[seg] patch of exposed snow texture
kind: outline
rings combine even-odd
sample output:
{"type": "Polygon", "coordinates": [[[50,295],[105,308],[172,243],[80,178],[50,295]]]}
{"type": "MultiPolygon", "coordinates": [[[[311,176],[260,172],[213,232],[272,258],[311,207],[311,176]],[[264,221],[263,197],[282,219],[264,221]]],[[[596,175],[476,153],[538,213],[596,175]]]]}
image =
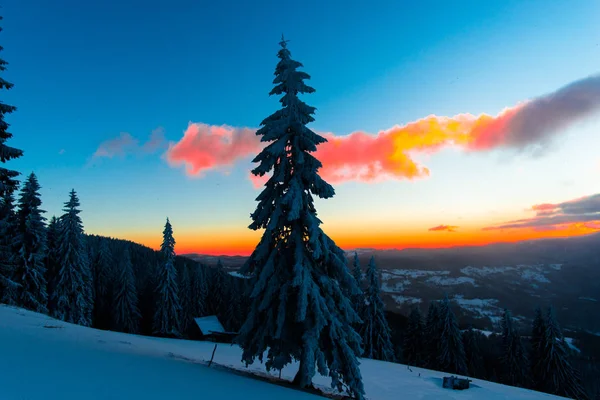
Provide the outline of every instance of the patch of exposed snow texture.
{"type": "Polygon", "coordinates": [[[490,266],[477,267],[467,266],[460,270],[464,275],[486,276],[492,274],[504,273],[508,271],[514,270],[517,268],[509,266],[489,267],[490,266]]]}
{"type": "MultiPolygon", "coordinates": [[[[541,272],[533,270],[528,270],[521,271],[521,277],[525,280],[537,282],[542,283],[550,283],[550,280],[541,272]]],[[[536,285],[534,285],[535,288],[539,287],[536,285]]]]}
{"type": "Polygon", "coordinates": [[[228,274],[234,277],[245,279],[249,279],[251,277],[238,273],[240,272],[234,271],[232,271],[228,274]]]}
{"type": "MultiPolygon", "coordinates": [[[[2,400],[59,398],[63,400],[126,400],[142,398],[146,400],[185,399],[198,397],[227,400],[239,399],[250,400],[278,399],[295,400],[323,399],[313,395],[226,372],[223,367],[276,378],[278,371],[267,372],[263,364],[257,362],[247,368],[241,361],[241,349],[234,345],[217,345],[213,367],[207,368],[215,343],[170,339],[132,335],[77,326],[21,309],[0,305],[0,352],[3,356],[0,371],[2,378],[2,400]],[[29,377],[36,384],[23,386],[23,376],[29,377]]],[[[368,400],[395,400],[400,398],[425,400],[442,399],[446,400],[465,399],[465,392],[442,389],[442,379],[445,373],[391,363],[362,359],[360,367],[368,400]]],[[[558,400],[562,398],[524,389],[474,379],[467,394],[470,399],[502,400],[558,400]]],[[[315,386],[322,390],[331,391],[329,378],[316,375],[314,379],[315,386]]],[[[282,379],[292,380],[298,367],[296,363],[282,369],[282,379]]]]}
{"type": "Polygon", "coordinates": [[[422,302],[422,300],[423,299],[414,297],[397,295],[393,295],[391,296],[397,304],[404,304],[406,303],[411,304],[417,304],[422,302]]]}
{"type": "Polygon", "coordinates": [[[471,312],[475,314],[480,318],[488,318],[494,323],[499,321],[501,312],[500,308],[497,306],[498,300],[496,299],[482,299],[476,298],[470,299],[466,299],[461,295],[456,295],[452,300],[458,304],[462,308],[471,312]]]}
{"type": "Polygon", "coordinates": [[[478,286],[473,278],[467,277],[451,277],[433,276],[426,280],[427,283],[431,283],[442,286],[449,286],[465,284],[470,284],[474,286],[478,286]]]}
{"type": "Polygon", "coordinates": [[[577,298],[580,300],[585,300],[595,302],[599,301],[598,300],[594,298],[590,297],[582,297],[584,296],[577,298]]]}
{"type": "Polygon", "coordinates": [[[563,264],[549,264],[549,267],[555,270],[561,270],[563,264]]]}
{"type": "Polygon", "coordinates": [[[565,337],[565,341],[569,347],[571,349],[579,353],[581,352],[581,350],[573,344],[574,339],[573,338],[569,338],[565,337]]]}
{"type": "Polygon", "coordinates": [[[386,281],[383,281],[381,285],[381,290],[384,292],[390,292],[394,293],[403,292],[407,286],[411,285],[411,281],[407,279],[403,280],[390,283],[386,281]]]}
{"type": "Polygon", "coordinates": [[[389,270],[387,272],[398,277],[406,277],[415,279],[421,277],[429,276],[444,275],[449,275],[451,271],[441,271],[419,270],[395,269],[389,270]]]}

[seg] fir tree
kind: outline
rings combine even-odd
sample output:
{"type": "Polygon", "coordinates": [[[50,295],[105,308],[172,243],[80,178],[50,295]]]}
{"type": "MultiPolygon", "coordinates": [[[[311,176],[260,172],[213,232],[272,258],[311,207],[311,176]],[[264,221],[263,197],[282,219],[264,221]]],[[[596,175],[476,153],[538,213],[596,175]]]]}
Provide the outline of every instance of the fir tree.
{"type": "Polygon", "coordinates": [[[156,311],[154,317],[154,333],[164,336],[180,336],[179,315],[181,308],[178,292],[177,272],[174,265],[175,257],[174,247],[175,241],[171,224],[167,218],[163,234],[163,242],[161,246],[161,253],[164,259],[164,264],[159,270],[158,276],[157,299],[156,311]]]}
{"type": "MultiPolygon", "coordinates": [[[[8,139],[12,138],[12,134],[8,132],[9,125],[5,120],[5,116],[15,111],[16,107],[0,102],[0,165],[5,163],[10,160],[22,157],[23,151],[9,146],[5,144],[8,139]]],[[[0,198],[4,198],[6,193],[13,193],[17,187],[18,181],[15,179],[20,173],[0,166],[0,198]]],[[[0,77],[0,89],[10,90],[14,85],[0,77]]],[[[4,72],[8,63],[0,58],[0,72],[4,72]]],[[[4,49],[0,46],[0,51],[4,49]]],[[[0,20],[3,18],[0,15],[0,20]]]]}
{"type": "Polygon", "coordinates": [[[384,311],[384,305],[381,299],[377,267],[375,263],[374,257],[371,257],[366,274],[368,286],[365,293],[366,303],[364,307],[363,318],[362,333],[364,348],[364,357],[385,361],[394,361],[394,352],[391,340],[391,331],[387,322],[384,311]]]}
{"type": "Polygon", "coordinates": [[[424,332],[425,356],[425,364],[430,369],[439,369],[437,355],[438,357],[438,352],[439,338],[441,334],[441,328],[440,309],[438,301],[432,301],[429,305],[424,332]]]}
{"type": "Polygon", "coordinates": [[[215,268],[211,270],[212,280],[211,278],[210,297],[210,307],[212,314],[219,316],[225,315],[227,305],[225,297],[226,297],[226,291],[225,272],[221,260],[219,259],[215,268]]]}
{"type": "Polygon", "coordinates": [[[183,266],[178,286],[179,290],[179,297],[181,306],[179,319],[180,323],[180,329],[182,334],[187,334],[189,328],[195,316],[193,314],[193,306],[192,283],[192,276],[191,269],[186,262],[183,266]]]}
{"type": "Polygon", "coordinates": [[[258,177],[274,171],[257,200],[259,204],[251,217],[253,221],[249,227],[253,230],[265,229],[263,236],[242,270],[252,276],[255,282],[251,295],[250,311],[237,339],[243,350],[243,361],[251,364],[257,357],[261,360],[266,350],[267,368],[280,369],[294,359],[299,361],[299,370],[293,382],[301,387],[309,386],[316,372],[332,377],[332,385],[340,390],[346,385],[348,392],[357,398],[363,399],[364,390],[357,357],[362,353],[360,337],[351,325],[361,321],[347,295],[358,294],[358,288],[347,267],[345,253],[322,231],[313,201],[313,195],[327,199],[334,195],[333,187],[320,178],[317,172],[322,165],[312,154],[325,139],[305,126],[312,121],[315,108],[307,105],[299,99],[298,94],[315,92],[303,82],[310,76],[297,70],[302,64],[292,59],[286,41],[282,39],[272,95],[283,95],[280,100],[282,108],[264,120],[257,134],[263,143],[270,142],[253,161],[260,164],[251,172],[258,177]]]}
{"type": "Polygon", "coordinates": [[[99,328],[108,329],[111,325],[112,304],[114,277],[115,273],[113,256],[108,244],[108,240],[101,240],[95,259],[93,271],[94,293],[94,325],[99,328]]]}
{"type": "Polygon", "coordinates": [[[485,378],[485,370],[483,360],[480,349],[479,341],[481,334],[475,332],[470,325],[467,330],[462,334],[463,340],[463,346],[465,350],[465,357],[468,376],[482,379],[485,378]]]}
{"type": "Polygon", "coordinates": [[[40,209],[41,203],[39,191],[40,187],[35,174],[31,173],[23,186],[19,199],[19,209],[17,213],[17,234],[18,252],[15,262],[15,268],[13,281],[19,285],[16,291],[16,303],[20,306],[41,313],[47,313],[47,283],[45,277],[45,270],[44,261],[46,249],[45,218],[42,213],[46,212],[40,209]]]}
{"type": "Polygon", "coordinates": [[[60,225],[58,237],[58,250],[57,257],[60,263],[60,267],[53,293],[53,303],[55,307],[54,316],[64,321],[90,327],[92,323],[93,301],[93,291],[91,271],[84,241],[83,225],[79,215],[81,211],[77,208],[81,205],[76,193],[73,189],[70,193],[69,201],[65,203],[64,213],[60,219],[60,225]]]}
{"type": "Polygon", "coordinates": [[[503,365],[504,373],[504,382],[512,386],[524,386],[527,381],[526,366],[527,368],[527,360],[522,343],[521,337],[517,330],[513,327],[513,321],[509,310],[505,309],[502,321],[502,328],[503,332],[502,336],[503,350],[501,361],[503,365]]]}
{"type": "Polygon", "coordinates": [[[55,315],[56,305],[56,301],[55,290],[60,269],[59,252],[59,246],[60,224],[59,220],[54,215],[50,220],[47,229],[47,249],[45,265],[46,267],[46,275],[48,299],[48,310],[51,315],[55,315]]]}
{"type": "Polygon", "coordinates": [[[15,269],[15,264],[17,255],[18,245],[16,241],[16,234],[18,225],[17,216],[14,210],[14,198],[12,192],[5,192],[3,197],[0,198],[0,299],[3,303],[12,305],[16,304],[16,300],[18,284],[13,281],[13,276],[15,269]]]}
{"type": "Polygon", "coordinates": [[[465,354],[460,330],[455,316],[450,306],[449,298],[446,295],[440,304],[439,314],[441,327],[441,333],[439,339],[437,358],[437,364],[442,371],[459,374],[466,374],[465,354]]]}
{"type": "MultiPolygon", "coordinates": [[[[362,284],[363,280],[361,266],[358,258],[358,254],[355,252],[354,256],[353,269],[353,276],[360,291],[352,296],[354,308],[356,312],[359,316],[362,316],[364,312],[365,301],[365,297],[362,288],[362,284]]],[[[355,324],[355,327],[358,331],[360,327],[360,324],[355,324]]]]}
{"type": "Polygon", "coordinates": [[[193,278],[191,281],[192,285],[191,293],[192,291],[192,318],[205,316],[208,312],[208,308],[207,304],[209,295],[208,286],[205,269],[199,265],[193,268],[192,274],[193,278]]]}
{"type": "Polygon", "coordinates": [[[122,260],[119,264],[115,289],[115,298],[114,319],[115,329],[127,333],[137,333],[139,328],[140,314],[138,306],[138,297],[129,249],[125,249],[122,260]]]}
{"type": "Polygon", "coordinates": [[[239,291],[235,290],[235,285],[232,284],[228,286],[230,287],[228,298],[229,299],[227,309],[226,321],[227,329],[231,332],[238,332],[241,324],[241,297],[239,291]]]}
{"type": "Polygon", "coordinates": [[[413,307],[409,316],[408,323],[404,339],[403,355],[405,364],[419,366],[424,366],[425,346],[424,327],[419,307],[413,307]]]}
{"type": "Polygon", "coordinates": [[[545,333],[543,343],[544,347],[541,351],[542,360],[541,365],[542,369],[540,379],[542,390],[548,393],[579,400],[587,400],[588,397],[583,388],[579,374],[569,361],[569,353],[568,346],[562,334],[561,330],[554,314],[554,310],[551,306],[546,314],[545,333]]]}
{"type": "Polygon", "coordinates": [[[543,386],[543,375],[542,371],[544,370],[543,361],[543,352],[546,347],[545,340],[546,322],[541,308],[536,306],[532,327],[530,342],[531,350],[530,357],[531,375],[533,383],[533,388],[537,390],[542,390],[543,386]]]}

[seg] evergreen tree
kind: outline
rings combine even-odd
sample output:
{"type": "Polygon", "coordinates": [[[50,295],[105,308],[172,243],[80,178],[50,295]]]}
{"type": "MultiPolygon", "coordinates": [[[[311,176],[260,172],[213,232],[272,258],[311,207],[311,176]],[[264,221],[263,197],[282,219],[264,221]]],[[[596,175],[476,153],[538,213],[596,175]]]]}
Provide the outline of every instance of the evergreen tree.
{"type": "Polygon", "coordinates": [[[229,285],[228,306],[227,305],[226,325],[229,332],[238,332],[241,324],[241,297],[239,291],[236,290],[236,285],[232,284],[229,285]]]}
{"type": "Polygon", "coordinates": [[[81,205],[76,193],[73,189],[70,193],[69,201],[65,203],[64,213],[60,219],[58,239],[58,250],[57,257],[60,263],[60,267],[53,293],[52,301],[55,306],[54,316],[64,321],[90,327],[92,323],[93,301],[93,284],[87,251],[84,242],[84,234],[82,221],[79,215],[81,211],[77,208],[81,205]]]}
{"type": "Polygon", "coordinates": [[[465,354],[460,330],[455,316],[450,306],[449,300],[446,294],[440,305],[439,313],[441,326],[441,334],[439,338],[439,343],[437,357],[437,364],[442,371],[459,374],[466,374],[465,354]]]}
{"type": "Polygon", "coordinates": [[[560,396],[566,397],[579,400],[586,400],[588,397],[583,388],[578,371],[573,367],[569,360],[569,353],[568,346],[564,338],[554,313],[554,309],[550,306],[546,316],[545,333],[543,343],[545,348],[541,349],[542,355],[540,383],[543,391],[560,396]]]}
{"type": "Polygon", "coordinates": [[[293,382],[301,387],[309,386],[316,372],[332,377],[332,385],[340,390],[346,385],[348,392],[356,398],[363,399],[364,391],[357,357],[362,353],[360,336],[351,325],[360,321],[348,296],[358,293],[358,288],[347,267],[345,253],[321,230],[312,195],[327,199],[334,195],[333,187],[320,178],[317,172],[322,165],[312,154],[325,139],[305,126],[312,121],[315,108],[307,105],[299,99],[298,94],[315,92],[303,82],[310,76],[297,70],[302,64],[292,59],[286,41],[282,38],[272,94],[283,95],[280,101],[283,107],[263,121],[257,133],[262,142],[270,142],[253,161],[261,164],[252,171],[255,176],[262,176],[274,170],[262,193],[256,198],[259,203],[251,217],[253,221],[249,227],[253,230],[265,229],[263,236],[242,270],[252,276],[255,282],[251,296],[250,311],[237,339],[243,350],[243,360],[250,364],[267,350],[267,368],[280,369],[294,359],[299,361],[299,370],[293,382]]]}
{"type": "Polygon", "coordinates": [[[225,315],[227,305],[226,302],[226,291],[225,272],[221,261],[219,258],[216,268],[211,269],[211,273],[210,300],[210,307],[212,314],[219,316],[225,315]]]}
{"type": "Polygon", "coordinates": [[[521,337],[517,330],[513,327],[513,321],[509,310],[505,309],[503,314],[502,325],[503,335],[502,333],[503,352],[501,361],[503,365],[504,373],[504,382],[512,386],[518,386],[523,387],[528,382],[526,372],[527,360],[522,343],[521,337]]]}
{"type": "Polygon", "coordinates": [[[544,370],[543,361],[543,352],[546,347],[545,340],[546,323],[541,307],[536,307],[533,321],[530,341],[531,349],[530,357],[531,375],[533,383],[533,388],[536,390],[542,390],[543,386],[543,375],[542,371],[544,370]]]}
{"type": "Polygon", "coordinates": [[[413,307],[409,316],[407,328],[404,339],[404,345],[403,350],[404,362],[409,365],[420,366],[424,366],[425,348],[424,327],[419,307],[413,307]]]}
{"type": "Polygon", "coordinates": [[[14,198],[12,192],[5,192],[3,197],[0,198],[0,299],[3,303],[12,305],[16,304],[16,300],[18,284],[13,281],[13,277],[18,247],[16,240],[16,235],[18,224],[17,217],[14,208],[14,198]]]}
{"type": "Polygon", "coordinates": [[[138,297],[132,263],[129,249],[126,248],[119,266],[115,288],[115,300],[114,319],[115,329],[127,333],[138,333],[140,319],[141,318],[138,306],[138,297]]]}
{"type": "Polygon", "coordinates": [[[50,220],[47,229],[47,249],[45,265],[46,267],[46,275],[48,299],[48,310],[51,315],[55,315],[56,305],[56,301],[55,290],[60,269],[59,252],[59,246],[60,224],[59,220],[54,215],[50,220]]]}
{"type": "Polygon", "coordinates": [[[469,328],[462,334],[463,340],[463,346],[465,350],[465,357],[468,376],[482,379],[485,378],[485,368],[480,350],[479,339],[482,335],[475,332],[470,325],[469,328]]]}
{"type": "Polygon", "coordinates": [[[193,318],[205,316],[209,312],[207,307],[209,292],[205,269],[199,265],[193,268],[192,273],[193,277],[191,281],[192,285],[191,291],[192,293],[192,305],[191,309],[193,318]]]}
{"type": "Polygon", "coordinates": [[[177,272],[174,265],[175,257],[174,247],[175,241],[171,224],[167,218],[163,234],[163,242],[161,246],[161,252],[164,259],[164,264],[159,270],[158,276],[157,299],[156,311],[154,317],[154,333],[165,336],[180,336],[179,315],[181,308],[178,292],[177,272]]]}
{"type": "MultiPolygon", "coordinates": [[[[16,107],[0,102],[0,165],[4,164],[9,160],[18,158],[22,156],[23,151],[9,146],[5,144],[8,139],[12,138],[12,134],[8,132],[9,125],[5,120],[5,116],[15,111],[16,107]]],[[[15,178],[20,174],[16,171],[10,170],[0,166],[0,198],[4,198],[7,193],[13,193],[17,187],[18,182],[15,178]]],[[[10,90],[14,85],[0,77],[0,89],[10,90]]],[[[4,72],[8,63],[0,58],[0,71],[4,72]]],[[[4,49],[0,46],[0,51],[4,49]]],[[[4,218],[1,214],[0,218],[4,218]]],[[[0,20],[3,18],[0,15],[0,20]]]]}
{"type": "Polygon", "coordinates": [[[380,289],[377,269],[374,258],[375,257],[371,257],[366,274],[368,286],[365,293],[366,303],[364,307],[363,318],[362,333],[364,348],[364,357],[386,361],[394,361],[394,352],[391,340],[391,331],[387,322],[384,311],[384,305],[380,296],[380,289]]]}
{"type": "Polygon", "coordinates": [[[108,329],[112,324],[112,305],[114,277],[115,273],[114,268],[114,261],[113,256],[108,244],[108,240],[101,240],[95,259],[93,271],[94,293],[94,326],[103,329],[108,329]]]}
{"type": "MultiPolygon", "coordinates": [[[[365,300],[365,296],[362,290],[362,284],[363,280],[361,266],[358,258],[358,254],[355,252],[354,256],[353,275],[357,285],[359,289],[359,292],[351,296],[356,313],[360,316],[364,315],[365,300]]],[[[360,330],[361,323],[355,325],[355,329],[360,330]]]]}
{"type": "Polygon", "coordinates": [[[19,209],[17,213],[17,234],[18,252],[15,262],[15,267],[13,281],[19,285],[16,291],[16,303],[20,306],[41,313],[47,313],[47,283],[45,277],[45,270],[44,261],[46,249],[45,218],[42,213],[46,212],[40,209],[41,203],[39,191],[40,187],[35,174],[31,173],[23,186],[19,199],[19,209]]]}
{"type": "Polygon", "coordinates": [[[192,318],[197,317],[193,315],[193,306],[192,283],[192,276],[191,269],[186,262],[183,266],[179,282],[179,296],[181,308],[179,317],[181,333],[183,334],[187,334],[188,330],[193,322],[192,318]]]}
{"type": "Polygon", "coordinates": [[[432,301],[429,305],[424,332],[425,356],[425,363],[428,368],[436,370],[439,369],[437,355],[438,357],[438,352],[439,338],[441,334],[440,306],[438,301],[432,301]]]}

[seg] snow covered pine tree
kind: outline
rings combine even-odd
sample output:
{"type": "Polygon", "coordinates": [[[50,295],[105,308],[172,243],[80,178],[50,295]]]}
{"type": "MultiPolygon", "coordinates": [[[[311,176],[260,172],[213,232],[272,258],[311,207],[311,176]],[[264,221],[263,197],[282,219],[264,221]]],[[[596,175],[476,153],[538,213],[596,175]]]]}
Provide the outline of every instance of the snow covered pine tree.
{"type": "Polygon", "coordinates": [[[18,252],[15,262],[15,268],[13,281],[18,284],[16,301],[18,305],[36,312],[47,313],[47,283],[45,277],[45,268],[44,261],[46,249],[45,218],[42,213],[46,212],[40,209],[41,201],[39,192],[40,186],[34,173],[31,173],[23,186],[19,199],[19,209],[17,213],[18,222],[16,243],[18,243],[18,252]]]}
{"type": "MultiPolygon", "coordinates": [[[[9,126],[9,124],[5,122],[5,115],[15,111],[16,107],[0,102],[0,163],[3,164],[12,159],[18,158],[23,155],[23,151],[6,145],[5,143],[8,139],[12,138],[12,134],[7,131],[9,126]]],[[[12,193],[17,188],[18,182],[15,178],[19,175],[19,172],[0,167],[0,198],[3,198],[6,192],[12,193]]],[[[11,89],[14,85],[1,78],[0,79],[0,89],[11,89]]],[[[7,61],[0,59],[0,71],[2,72],[6,70],[7,61]]],[[[3,48],[0,45],[0,52],[3,48]]],[[[2,18],[0,15],[0,21],[2,18]]]]}
{"type": "Polygon", "coordinates": [[[504,382],[512,386],[524,387],[528,381],[526,367],[528,363],[527,359],[519,332],[513,325],[513,320],[509,310],[505,309],[502,321],[503,336],[502,334],[503,350],[502,360],[503,368],[504,382]]]}
{"type": "Polygon", "coordinates": [[[326,140],[305,126],[313,120],[314,109],[300,100],[298,94],[315,92],[302,81],[310,78],[308,74],[297,70],[302,64],[292,59],[286,41],[282,38],[280,45],[272,95],[283,95],[280,100],[283,107],[264,120],[256,134],[261,136],[261,142],[272,142],[263,149],[253,161],[261,164],[251,172],[258,177],[274,170],[258,198],[259,204],[252,215],[253,223],[248,227],[254,230],[265,229],[263,236],[242,270],[254,278],[254,286],[250,296],[251,302],[250,311],[237,339],[243,350],[242,360],[249,364],[258,357],[261,362],[267,349],[267,369],[280,369],[293,360],[299,360],[300,366],[294,382],[301,387],[310,386],[317,367],[320,374],[331,376],[333,386],[340,390],[346,386],[347,391],[356,398],[363,399],[364,391],[357,357],[362,353],[360,336],[351,326],[360,321],[347,294],[352,295],[360,292],[347,267],[345,253],[320,229],[312,194],[322,198],[331,198],[335,190],[316,173],[322,164],[310,153],[326,140]]]}
{"type": "Polygon", "coordinates": [[[440,304],[439,313],[441,332],[439,339],[437,362],[440,370],[451,373],[462,374],[466,373],[466,369],[465,355],[461,333],[455,316],[450,306],[449,298],[446,295],[440,304]]]}
{"type": "Polygon", "coordinates": [[[64,213],[60,218],[57,242],[58,246],[57,258],[60,265],[53,289],[52,303],[55,307],[54,316],[64,321],[90,327],[92,323],[93,301],[93,295],[92,276],[84,242],[83,226],[79,213],[81,212],[78,208],[80,204],[76,193],[73,189],[70,193],[69,201],[65,203],[64,213]]]}
{"type": "Polygon", "coordinates": [[[117,280],[115,284],[114,315],[114,321],[115,329],[127,333],[137,333],[139,328],[140,314],[138,306],[138,297],[133,270],[133,266],[131,261],[130,250],[125,247],[117,275],[117,280]]]}
{"type": "Polygon", "coordinates": [[[387,322],[384,311],[384,305],[381,299],[377,268],[375,262],[374,257],[371,257],[366,273],[368,286],[365,293],[366,303],[363,308],[363,315],[362,336],[363,340],[365,357],[385,361],[394,361],[395,357],[393,347],[391,341],[391,331],[387,322]]]}
{"type": "Polygon", "coordinates": [[[161,247],[161,253],[163,257],[163,263],[158,272],[157,281],[157,297],[156,311],[154,317],[154,333],[163,336],[171,336],[180,337],[179,315],[181,308],[179,300],[178,291],[177,273],[174,263],[175,259],[173,230],[168,218],[167,219],[163,233],[163,241],[161,247]]]}
{"type": "Polygon", "coordinates": [[[16,239],[18,223],[14,205],[14,194],[8,191],[0,199],[0,301],[6,304],[12,305],[16,304],[16,292],[18,285],[13,281],[13,277],[18,247],[16,239]]]}

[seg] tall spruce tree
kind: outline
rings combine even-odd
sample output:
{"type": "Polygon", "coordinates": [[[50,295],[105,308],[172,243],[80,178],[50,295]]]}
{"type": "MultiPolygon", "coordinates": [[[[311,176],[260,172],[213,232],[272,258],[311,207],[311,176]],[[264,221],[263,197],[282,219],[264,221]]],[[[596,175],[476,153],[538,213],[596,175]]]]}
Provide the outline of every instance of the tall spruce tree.
{"type": "Polygon", "coordinates": [[[192,281],[191,279],[192,286],[191,290],[192,294],[192,318],[206,316],[209,312],[208,301],[209,293],[206,275],[206,269],[198,264],[192,270],[192,281]]]}
{"type": "Polygon", "coordinates": [[[437,359],[437,364],[442,371],[453,373],[462,374],[466,373],[465,355],[461,333],[455,316],[451,308],[449,299],[446,295],[440,304],[439,312],[441,331],[438,348],[437,359]]]}
{"type": "Polygon", "coordinates": [[[39,192],[41,188],[35,175],[31,173],[23,186],[19,199],[19,209],[17,213],[18,222],[16,243],[18,243],[18,252],[15,261],[15,267],[13,281],[19,285],[16,291],[16,303],[20,306],[41,313],[47,313],[47,284],[45,276],[45,264],[46,241],[45,222],[46,218],[41,214],[46,212],[40,209],[41,201],[39,192]]]}
{"type": "Polygon", "coordinates": [[[431,301],[429,305],[424,331],[425,358],[424,362],[429,369],[439,369],[438,360],[438,354],[439,338],[441,334],[441,322],[439,301],[431,301]]]}
{"type": "Polygon", "coordinates": [[[185,263],[179,276],[179,284],[178,284],[180,304],[180,314],[179,318],[180,326],[180,331],[182,335],[187,335],[189,329],[193,320],[191,319],[198,316],[193,316],[193,307],[192,284],[193,275],[192,274],[191,269],[187,263],[185,263]]]}
{"type": "Polygon", "coordinates": [[[462,334],[463,340],[463,346],[465,350],[465,357],[468,376],[482,379],[485,378],[485,367],[481,353],[480,346],[480,340],[481,334],[473,330],[472,326],[469,326],[467,330],[462,334]]]}
{"type": "Polygon", "coordinates": [[[418,366],[424,366],[425,352],[425,348],[424,327],[420,310],[418,306],[412,309],[408,319],[408,325],[405,333],[403,351],[404,362],[409,365],[418,366]]]}
{"type": "Polygon", "coordinates": [[[503,382],[512,386],[517,386],[522,387],[528,382],[527,369],[527,359],[520,334],[513,325],[513,320],[509,310],[505,309],[502,321],[502,328],[503,332],[502,337],[503,351],[501,360],[503,367],[504,374],[503,382]]]}
{"type": "Polygon", "coordinates": [[[54,216],[50,220],[46,231],[47,241],[47,248],[45,264],[46,268],[46,275],[48,299],[48,310],[51,315],[55,315],[56,306],[56,302],[55,290],[60,269],[59,250],[59,244],[60,224],[59,219],[54,216]]]}
{"type": "Polygon", "coordinates": [[[112,324],[113,289],[115,276],[115,269],[113,256],[108,244],[108,240],[102,238],[93,264],[94,300],[94,326],[103,329],[109,329],[112,324]]]}
{"type": "MultiPolygon", "coordinates": [[[[351,296],[354,308],[354,309],[359,316],[362,316],[364,312],[365,300],[364,294],[362,290],[363,276],[358,255],[355,251],[354,255],[353,266],[353,276],[359,289],[359,292],[351,296]]],[[[355,329],[359,330],[361,324],[355,324],[355,329]]]]}
{"type": "Polygon", "coordinates": [[[226,300],[227,282],[225,281],[226,277],[223,265],[220,259],[219,259],[215,268],[211,269],[210,274],[211,278],[210,283],[210,310],[214,315],[221,316],[225,314],[227,305],[226,300]]]}
{"type": "Polygon", "coordinates": [[[84,241],[84,234],[82,221],[79,215],[81,211],[79,209],[80,203],[75,190],[71,190],[68,202],[65,203],[64,213],[60,219],[58,238],[58,250],[57,257],[60,263],[60,267],[53,291],[54,316],[65,321],[85,326],[91,326],[93,309],[93,284],[87,251],[84,241]]]}
{"type": "Polygon", "coordinates": [[[163,257],[163,263],[158,272],[156,300],[157,298],[156,311],[154,317],[154,333],[163,336],[180,336],[179,315],[181,308],[178,292],[179,292],[178,286],[177,273],[174,263],[175,259],[175,250],[174,252],[175,241],[171,224],[168,218],[167,219],[163,233],[163,241],[161,247],[161,253],[163,257]]]}
{"type": "Polygon", "coordinates": [[[540,379],[540,384],[543,391],[553,394],[578,400],[587,400],[588,396],[583,389],[581,379],[578,372],[573,366],[569,360],[569,352],[568,347],[554,313],[554,309],[551,307],[547,310],[545,325],[545,333],[543,343],[544,347],[541,351],[542,360],[541,364],[542,368],[540,379]]]}
{"type": "Polygon", "coordinates": [[[361,334],[362,333],[365,357],[384,361],[394,361],[394,350],[391,341],[391,330],[386,319],[384,311],[385,308],[380,296],[380,290],[378,272],[374,257],[371,257],[366,273],[367,283],[368,285],[365,294],[366,302],[362,316],[363,322],[361,334]]]}
{"type": "Polygon", "coordinates": [[[237,339],[243,350],[243,360],[250,364],[267,350],[267,368],[280,369],[294,359],[299,361],[299,369],[294,382],[301,387],[309,386],[316,371],[332,377],[332,385],[340,390],[346,385],[348,392],[357,398],[363,399],[364,391],[357,357],[362,353],[360,336],[351,326],[360,321],[347,294],[352,295],[358,293],[358,288],[347,267],[345,253],[321,230],[312,195],[327,199],[334,195],[334,189],[316,173],[322,165],[312,154],[325,139],[305,126],[313,120],[315,109],[300,100],[298,94],[315,92],[303,82],[310,78],[307,73],[296,70],[303,65],[292,59],[286,41],[282,38],[278,55],[280,60],[276,68],[271,95],[281,95],[282,108],[264,120],[256,133],[267,145],[253,161],[260,164],[251,172],[258,177],[273,171],[262,193],[257,197],[258,205],[251,217],[254,222],[249,226],[251,230],[265,229],[263,236],[244,267],[245,273],[253,275],[255,282],[251,295],[250,311],[237,339]]]}
{"type": "Polygon", "coordinates": [[[530,349],[531,347],[530,357],[531,375],[534,389],[539,390],[543,389],[544,370],[543,359],[543,353],[546,346],[545,342],[546,322],[541,308],[538,306],[535,310],[530,339],[530,349]]]}
{"type": "MultiPolygon", "coordinates": [[[[4,103],[0,101],[0,186],[0,198],[4,198],[6,193],[12,193],[16,190],[18,183],[16,177],[20,175],[19,172],[5,168],[1,165],[12,159],[20,158],[23,154],[23,151],[19,149],[6,145],[6,141],[14,136],[8,131],[9,125],[5,120],[5,116],[15,111],[16,107],[4,103]]],[[[13,84],[0,77],[0,90],[4,89],[8,90],[12,88],[13,84]]],[[[4,72],[8,63],[4,60],[0,58],[0,72],[4,72]]],[[[0,51],[4,49],[0,46],[0,51]]],[[[0,215],[0,219],[2,219],[3,215],[0,215]]],[[[3,29],[0,26],[0,31],[3,29]]],[[[0,20],[2,20],[1,15],[0,20]]]]}
{"type": "Polygon", "coordinates": [[[12,305],[16,304],[16,300],[18,284],[13,281],[18,245],[16,238],[18,223],[17,216],[14,209],[14,198],[12,193],[7,191],[0,199],[0,301],[6,304],[12,305]]]}
{"type": "Polygon", "coordinates": [[[122,258],[120,261],[115,286],[114,313],[114,323],[115,329],[127,333],[137,333],[141,317],[138,306],[138,297],[129,248],[125,248],[122,258]]]}

